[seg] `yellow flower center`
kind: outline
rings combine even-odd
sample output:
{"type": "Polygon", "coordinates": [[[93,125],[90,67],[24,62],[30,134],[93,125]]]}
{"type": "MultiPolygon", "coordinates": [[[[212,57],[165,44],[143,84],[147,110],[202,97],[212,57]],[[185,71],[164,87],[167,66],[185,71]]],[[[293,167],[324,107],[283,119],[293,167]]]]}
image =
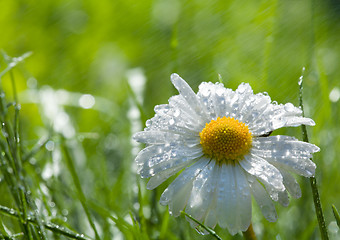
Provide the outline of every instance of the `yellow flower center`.
{"type": "Polygon", "coordinates": [[[199,133],[200,137],[200,144],[202,145],[203,151],[205,154],[214,159],[219,163],[226,163],[231,160],[236,161],[241,160],[244,155],[248,153],[251,146],[252,141],[252,137],[251,133],[248,128],[244,123],[237,120],[231,117],[226,117],[220,118],[219,116],[216,120],[212,120],[210,123],[206,123],[205,128],[199,133]]]}

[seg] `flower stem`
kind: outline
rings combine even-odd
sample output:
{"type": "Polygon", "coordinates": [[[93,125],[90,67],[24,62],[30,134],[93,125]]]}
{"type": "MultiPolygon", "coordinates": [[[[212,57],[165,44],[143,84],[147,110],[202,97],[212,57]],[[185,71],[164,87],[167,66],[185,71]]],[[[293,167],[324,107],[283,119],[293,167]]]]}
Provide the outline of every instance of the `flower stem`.
{"type": "MultiPolygon", "coordinates": [[[[326,226],[322,208],[319,194],[315,177],[311,177],[310,180],[311,187],[313,196],[314,205],[316,213],[320,231],[322,240],[327,240],[329,239],[326,226]]],[[[304,113],[302,96],[303,86],[303,75],[305,68],[303,68],[302,76],[300,77],[299,82],[299,104],[302,111],[302,115],[304,118],[304,113]]],[[[308,137],[307,130],[305,125],[301,125],[302,129],[302,131],[303,141],[308,142],[309,142],[308,137]]]]}
{"type": "Polygon", "coordinates": [[[255,240],[257,239],[255,233],[253,229],[252,224],[250,224],[250,225],[246,231],[244,232],[243,233],[244,238],[247,240],[255,240]]]}
{"type": "Polygon", "coordinates": [[[321,236],[323,240],[327,240],[329,239],[325,222],[323,212],[319,195],[317,187],[316,179],[315,177],[311,177],[310,180],[311,187],[312,189],[314,204],[318,221],[319,227],[321,234],[321,236]]]}

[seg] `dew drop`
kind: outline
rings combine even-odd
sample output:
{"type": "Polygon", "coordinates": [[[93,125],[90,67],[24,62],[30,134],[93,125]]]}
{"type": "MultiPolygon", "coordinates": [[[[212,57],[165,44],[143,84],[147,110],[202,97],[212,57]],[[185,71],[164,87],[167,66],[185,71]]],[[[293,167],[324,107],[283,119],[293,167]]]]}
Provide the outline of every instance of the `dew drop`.
{"type": "Polygon", "coordinates": [[[68,214],[68,210],[67,209],[63,209],[62,211],[62,215],[67,216],[68,214]]]}
{"type": "MultiPolygon", "coordinates": [[[[299,78],[298,85],[301,86],[302,86],[303,80],[303,76],[302,74],[299,78]]],[[[302,72],[306,71],[305,70],[305,69],[303,66],[302,72]]]]}
{"type": "Polygon", "coordinates": [[[180,115],[180,110],[178,109],[176,109],[174,113],[174,117],[179,117],[180,115]]]}
{"type": "Polygon", "coordinates": [[[217,96],[221,97],[223,95],[224,91],[224,89],[222,88],[218,88],[216,91],[217,96]]]}
{"type": "Polygon", "coordinates": [[[295,108],[293,104],[292,103],[288,103],[284,105],[284,109],[288,112],[293,112],[295,108]]]}
{"type": "Polygon", "coordinates": [[[240,85],[239,86],[237,89],[237,93],[238,92],[241,94],[245,92],[247,88],[245,84],[242,84],[240,85]]]}
{"type": "Polygon", "coordinates": [[[169,121],[169,125],[174,125],[175,124],[175,120],[174,119],[170,119],[169,121]]]}

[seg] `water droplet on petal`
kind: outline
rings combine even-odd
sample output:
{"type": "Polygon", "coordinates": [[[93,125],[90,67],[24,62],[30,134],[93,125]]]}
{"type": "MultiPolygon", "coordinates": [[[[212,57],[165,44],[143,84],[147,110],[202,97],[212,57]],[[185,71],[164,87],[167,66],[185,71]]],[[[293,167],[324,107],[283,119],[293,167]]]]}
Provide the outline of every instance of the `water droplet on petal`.
{"type": "Polygon", "coordinates": [[[178,109],[176,109],[174,113],[174,117],[179,117],[180,115],[180,110],[178,109]]]}
{"type": "Polygon", "coordinates": [[[222,96],[224,92],[224,89],[222,88],[218,88],[216,91],[217,96],[222,96]]]}
{"type": "Polygon", "coordinates": [[[292,103],[288,103],[284,105],[284,109],[288,112],[293,112],[295,109],[294,105],[292,103]]]}
{"type": "Polygon", "coordinates": [[[169,125],[174,125],[175,123],[174,119],[170,119],[169,121],[169,125]]]}

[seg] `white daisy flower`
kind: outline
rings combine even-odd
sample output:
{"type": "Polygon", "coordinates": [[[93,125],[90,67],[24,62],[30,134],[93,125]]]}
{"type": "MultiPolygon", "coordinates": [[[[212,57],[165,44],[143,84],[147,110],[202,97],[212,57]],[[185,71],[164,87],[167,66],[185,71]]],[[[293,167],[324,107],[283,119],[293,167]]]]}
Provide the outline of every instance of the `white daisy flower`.
{"type": "Polygon", "coordinates": [[[176,74],[171,74],[171,81],[180,94],[169,98],[169,104],[155,106],[155,116],[147,121],[145,130],[135,134],[134,139],[147,145],[137,156],[138,173],[144,178],[151,177],[147,185],[147,189],[154,189],[171,176],[183,170],[179,176],[168,186],[161,196],[160,203],[169,206],[169,213],[176,217],[184,210],[193,217],[213,229],[218,223],[221,228],[227,228],[232,235],[240,231],[246,231],[250,224],[252,211],[251,196],[252,194],[266,219],[271,222],[276,221],[277,214],[272,200],[277,201],[284,206],[289,205],[288,191],[292,197],[297,198],[301,196],[300,187],[290,172],[307,177],[314,176],[316,165],[311,161],[312,153],[320,151],[317,146],[283,135],[269,136],[272,131],[282,127],[305,125],[316,125],[312,119],[302,117],[302,111],[291,103],[283,104],[272,103],[271,98],[265,94],[254,94],[249,84],[241,83],[235,92],[224,87],[222,83],[204,82],[200,84],[198,93],[196,95],[188,84],[176,74]]]}

